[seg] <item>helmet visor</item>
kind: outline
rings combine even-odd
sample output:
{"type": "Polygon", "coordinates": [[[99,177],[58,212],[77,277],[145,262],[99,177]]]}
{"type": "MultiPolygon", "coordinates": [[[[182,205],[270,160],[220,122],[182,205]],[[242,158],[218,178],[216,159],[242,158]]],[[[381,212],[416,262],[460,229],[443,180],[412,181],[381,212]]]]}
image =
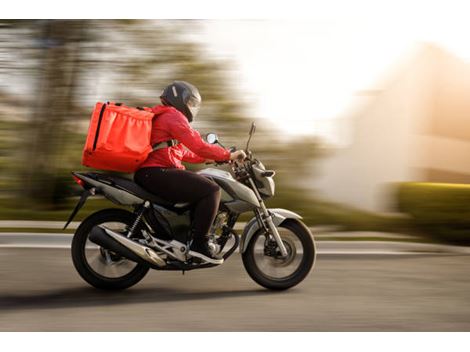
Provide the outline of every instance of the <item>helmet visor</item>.
{"type": "Polygon", "coordinates": [[[186,104],[191,113],[194,118],[198,113],[200,109],[201,103],[201,98],[199,97],[191,96],[187,102],[186,104]]]}

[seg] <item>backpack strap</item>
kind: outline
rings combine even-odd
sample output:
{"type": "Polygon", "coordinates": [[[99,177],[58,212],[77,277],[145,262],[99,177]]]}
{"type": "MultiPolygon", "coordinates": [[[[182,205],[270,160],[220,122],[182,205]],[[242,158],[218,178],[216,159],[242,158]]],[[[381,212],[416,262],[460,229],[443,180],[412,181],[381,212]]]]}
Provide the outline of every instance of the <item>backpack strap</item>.
{"type": "Polygon", "coordinates": [[[152,146],[152,151],[175,146],[179,144],[179,140],[178,142],[176,139],[173,139],[169,140],[157,143],[152,146]]]}

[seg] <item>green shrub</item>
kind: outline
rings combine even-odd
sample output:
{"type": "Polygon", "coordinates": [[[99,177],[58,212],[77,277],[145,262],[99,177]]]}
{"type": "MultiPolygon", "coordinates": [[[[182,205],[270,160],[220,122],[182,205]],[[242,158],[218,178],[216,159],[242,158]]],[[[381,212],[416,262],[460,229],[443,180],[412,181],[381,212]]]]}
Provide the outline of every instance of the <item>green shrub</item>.
{"type": "Polygon", "coordinates": [[[470,244],[470,185],[462,184],[430,183],[403,183],[398,186],[397,204],[400,211],[409,214],[415,222],[418,228],[426,234],[436,239],[446,242],[464,244],[470,244]]]}

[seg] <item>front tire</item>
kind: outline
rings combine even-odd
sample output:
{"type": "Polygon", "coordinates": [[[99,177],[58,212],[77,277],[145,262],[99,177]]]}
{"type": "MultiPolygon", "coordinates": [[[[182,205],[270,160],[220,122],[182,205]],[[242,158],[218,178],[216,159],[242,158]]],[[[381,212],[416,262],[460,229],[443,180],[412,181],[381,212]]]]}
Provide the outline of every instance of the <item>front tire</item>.
{"type": "Polygon", "coordinates": [[[307,227],[300,221],[293,219],[287,219],[279,225],[278,229],[282,240],[288,250],[288,254],[287,258],[276,257],[272,252],[272,248],[267,252],[269,245],[269,241],[263,229],[258,230],[251,239],[244,253],[242,253],[242,258],[245,269],[251,278],[260,285],[271,290],[283,290],[288,289],[302,282],[308,274],[314,265],[316,253],[313,237],[307,227]],[[286,269],[291,267],[292,272],[286,271],[286,269]],[[297,257],[298,264],[294,264],[297,257]]]}
{"type": "Polygon", "coordinates": [[[128,288],[136,284],[143,279],[149,270],[148,266],[142,264],[138,264],[117,255],[111,252],[106,252],[100,247],[92,243],[88,238],[90,232],[93,227],[98,225],[107,223],[116,226],[121,226],[124,230],[127,226],[131,226],[136,216],[129,212],[122,209],[105,209],[92,214],[83,221],[75,232],[72,242],[71,250],[73,263],[77,271],[82,278],[91,285],[99,289],[110,290],[120,290],[128,288]],[[94,259],[90,259],[90,251],[94,259]],[[110,269],[114,269],[111,273],[110,269]],[[102,269],[98,270],[97,267],[102,269]]]}

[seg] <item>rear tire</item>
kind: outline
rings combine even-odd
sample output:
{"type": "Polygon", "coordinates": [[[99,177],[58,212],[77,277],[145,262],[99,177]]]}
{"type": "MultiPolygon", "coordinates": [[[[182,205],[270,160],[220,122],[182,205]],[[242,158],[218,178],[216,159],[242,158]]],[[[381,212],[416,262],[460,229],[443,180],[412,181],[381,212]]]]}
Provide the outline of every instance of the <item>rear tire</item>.
{"type": "Polygon", "coordinates": [[[149,270],[149,266],[142,264],[138,264],[128,273],[119,277],[106,277],[98,273],[92,268],[88,262],[85,251],[85,247],[90,232],[93,227],[100,224],[111,222],[121,223],[130,226],[135,219],[135,215],[122,209],[105,209],[92,214],[83,221],[75,232],[72,242],[71,250],[73,263],[80,276],[91,285],[99,289],[108,290],[120,290],[128,288],[136,284],[143,279],[149,270]]]}
{"type": "MultiPolygon", "coordinates": [[[[300,221],[293,219],[288,219],[279,225],[280,229],[284,228],[296,237],[301,244],[303,253],[298,268],[292,273],[285,277],[277,278],[271,277],[262,271],[257,263],[255,252],[255,245],[261,237],[265,238],[265,232],[261,229],[255,233],[248,244],[247,248],[242,255],[243,264],[247,272],[252,279],[260,285],[271,290],[286,290],[302,282],[308,274],[314,265],[316,253],[313,237],[307,227],[300,221]]],[[[280,231],[281,238],[284,239],[280,231]]]]}

